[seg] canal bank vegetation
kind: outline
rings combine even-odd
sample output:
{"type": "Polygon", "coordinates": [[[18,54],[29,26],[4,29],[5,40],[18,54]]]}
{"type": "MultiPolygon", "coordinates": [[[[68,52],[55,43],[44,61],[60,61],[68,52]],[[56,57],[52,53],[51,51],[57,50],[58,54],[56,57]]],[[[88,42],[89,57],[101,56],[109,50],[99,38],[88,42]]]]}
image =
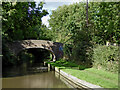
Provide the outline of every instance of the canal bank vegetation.
{"type": "Polygon", "coordinates": [[[51,66],[64,67],[78,67],[78,65],[73,62],[68,61],[61,59],[59,60],[58,60],[54,62],[47,61],[46,63],[53,65],[51,66]]]}
{"type": "Polygon", "coordinates": [[[94,67],[98,69],[100,69],[115,73],[118,73],[119,69],[119,47],[117,46],[112,46],[100,45],[96,45],[95,47],[94,45],[93,52],[94,52],[92,56],[93,66],[94,67]]]}

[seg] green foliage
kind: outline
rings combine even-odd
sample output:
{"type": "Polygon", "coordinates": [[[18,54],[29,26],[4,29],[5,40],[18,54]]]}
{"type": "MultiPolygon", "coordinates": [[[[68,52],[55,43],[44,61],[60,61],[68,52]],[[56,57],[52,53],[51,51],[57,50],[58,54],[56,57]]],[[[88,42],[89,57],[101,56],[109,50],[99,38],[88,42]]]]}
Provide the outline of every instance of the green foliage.
{"type": "MultiPolygon", "coordinates": [[[[100,44],[105,45],[107,41],[111,42],[112,43],[117,43],[117,45],[120,41],[120,28],[119,21],[120,19],[119,14],[120,5],[119,7],[120,2],[89,2],[88,14],[88,18],[89,24],[87,27],[86,22],[86,3],[77,3],[69,5],[64,5],[60,7],[58,7],[58,9],[52,12],[51,19],[49,20],[50,26],[53,32],[53,39],[51,40],[61,42],[65,44],[64,47],[64,53],[65,53],[64,57],[67,59],[75,61],[80,64],[89,65],[91,68],[92,62],[93,64],[92,59],[94,62],[94,58],[96,61],[98,56],[100,58],[100,55],[104,57],[106,52],[108,54],[105,58],[99,59],[97,60],[100,62],[102,62],[102,66],[107,66],[107,64],[110,68],[110,63],[109,59],[116,58],[118,58],[118,56],[116,56],[118,52],[114,52],[114,54],[107,52],[110,50],[109,48],[103,49],[104,54],[101,55],[102,51],[97,50],[99,51],[97,53],[95,56],[95,49],[93,48],[95,44],[100,44]],[[103,63],[102,61],[103,59],[103,63]]],[[[115,70],[116,71],[117,70],[117,66],[115,63],[117,62],[112,62],[112,67],[111,67],[109,71],[115,70]],[[115,67],[112,70],[111,68],[115,67]]],[[[112,48],[111,51],[112,53],[112,48]]]]}
{"type": "Polygon", "coordinates": [[[2,55],[3,53],[2,62],[3,68],[4,66],[8,66],[15,65],[17,62],[17,58],[14,54],[9,51],[9,49],[5,43],[8,43],[3,40],[2,47],[2,55]]]}
{"type": "Polygon", "coordinates": [[[81,62],[85,62],[86,54],[86,52],[90,46],[89,47],[91,37],[90,36],[90,32],[93,32],[91,31],[90,30],[91,27],[88,28],[86,25],[85,19],[86,21],[86,15],[85,17],[86,13],[85,8],[85,3],[75,3],[77,4],[68,5],[70,6],[65,5],[61,7],[60,7],[55,11],[52,12],[51,19],[49,21],[51,27],[54,32],[54,36],[53,36],[55,41],[60,41],[58,42],[66,43],[64,48],[65,56],[65,57],[70,58],[71,58],[71,60],[79,61],[81,62]]]}
{"type": "Polygon", "coordinates": [[[37,39],[39,33],[35,30],[35,27],[38,26],[40,27],[42,22],[41,23],[41,18],[47,14],[48,14],[48,12],[44,10],[42,10],[43,4],[45,4],[41,2],[38,6],[37,8],[35,2],[17,2],[14,4],[11,2],[3,2],[2,5],[2,10],[3,16],[2,18],[3,38],[7,38],[9,40],[15,40],[32,39],[37,39]]]}
{"type": "Polygon", "coordinates": [[[79,65],[78,68],[79,66],[79,70],[83,70],[87,68],[87,66],[83,65],[79,65]]]}
{"type": "Polygon", "coordinates": [[[52,40],[53,36],[52,34],[53,34],[52,30],[48,29],[45,25],[42,25],[40,29],[41,29],[40,34],[40,35],[39,39],[46,40],[52,40]]]}
{"type": "Polygon", "coordinates": [[[78,65],[72,62],[67,61],[62,59],[59,60],[55,62],[48,62],[50,61],[46,62],[54,66],[61,67],[78,67],[78,65]]]}
{"type": "Polygon", "coordinates": [[[91,18],[90,18],[91,20],[94,24],[94,37],[95,35],[94,40],[97,43],[101,43],[105,44],[107,40],[108,41],[113,43],[117,43],[120,42],[120,28],[119,30],[120,26],[119,24],[120,16],[119,18],[120,13],[119,11],[120,7],[120,5],[119,7],[120,2],[101,2],[97,3],[91,3],[90,7],[89,12],[92,12],[90,13],[91,18]]]}
{"type": "Polygon", "coordinates": [[[119,2],[98,2],[100,3],[93,2],[95,3],[91,2],[89,4],[89,8],[88,13],[89,25],[90,26],[86,27],[86,7],[85,9],[86,4],[84,3],[78,3],[70,5],[65,5],[60,7],[56,10],[52,12],[51,19],[49,20],[50,26],[54,32],[54,41],[65,42],[68,40],[69,40],[69,44],[73,40],[69,38],[73,37],[71,38],[77,37],[77,33],[79,36],[80,37],[81,35],[81,38],[75,38],[78,40],[84,40],[82,39],[86,40],[85,38],[89,39],[93,38],[91,39],[96,43],[100,43],[105,44],[107,40],[108,41],[118,43],[119,41],[120,36],[120,32],[119,27],[120,29],[119,20],[119,11],[120,7],[119,6],[119,2]],[[89,36],[89,37],[86,37],[86,33],[89,36]],[[89,38],[90,36],[92,38],[89,38]]]}
{"type": "Polygon", "coordinates": [[[118,56],[119,53],[118,46],[110,46],[100,45],[96,45],[98,46],[94,47],[93,52],[94,50],[93,57],[93,66],[97,67],[99,70],[101,68],[109,71],[116,72],[117,72],[119,68],[118,67],[119,57],[118,59],[119,55],[118,56]]]}
{"type": "Polygon", "coordinates": [[[64,50],[63,51],[64,53],[64,57],[67,61],[72,55],[72,45],[70,44],[64,44],[64,50]]]}
{"type": "Polygon", "coordinates": [[[71,26],[74,26],[74,21],[73,23],[74,19],[72,15],[73,13],[71,12],[73,12],[71,8],[73,7],[70,8],[69,6],[65,5],[61,7],[60,7],[55,11],[53,11],[51,17],[50,15],[51,19],[49,20],[50,26],[51,28],[54,33],[53,38],[54,36],[53,40],[58,42],[62,42],[62,43],[67,41],[71,37],[72,33],[71,33],[74,28],[71,26]]]}
{"type": "Polygon", "coordinates": [[[92,38],[88,35],[90,34],[85,32],[87,32],[87,28],[85,31],[84,29],[82,30],[77,33],[76,34],[76,35],[73,40],[74,40],[73,46],[72,49],[72,59],[76,61],[76,62],[80,64],[84,64],[85,66],[85,64],[91,67],[91,63],[92,51],[92,43],[90,42],[90,38],[92,38]]]}

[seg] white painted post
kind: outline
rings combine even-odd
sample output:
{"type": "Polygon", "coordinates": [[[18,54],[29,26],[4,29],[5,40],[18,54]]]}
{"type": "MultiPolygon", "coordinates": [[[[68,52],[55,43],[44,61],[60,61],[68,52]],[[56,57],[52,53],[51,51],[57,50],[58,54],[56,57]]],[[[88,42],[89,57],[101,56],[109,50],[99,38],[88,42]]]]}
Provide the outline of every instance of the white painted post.
{"type": "Polygon", "coordinates": [[[106,46],[109,46],[110,44],[111,43],[107,41],[106,44],[106,46]]]}
{"type": "Polygon", "coordinates": [[[50,64],[48,64],[48,71],[50,71],[50,64]]]}

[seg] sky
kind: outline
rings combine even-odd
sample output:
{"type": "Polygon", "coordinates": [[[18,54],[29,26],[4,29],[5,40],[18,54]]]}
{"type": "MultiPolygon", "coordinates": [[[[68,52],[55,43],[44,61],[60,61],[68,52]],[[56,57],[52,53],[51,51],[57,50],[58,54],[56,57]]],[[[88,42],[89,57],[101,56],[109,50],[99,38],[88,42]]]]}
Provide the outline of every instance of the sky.
{"type": "Polygon", "coordinates": [[[47,10],[48,11],[49,15],[43,17],[42,20],[42,24],[47,25],[45,26],[49,27],[49,22],[48,21],[50,18],[49,14],[50,15],[52,14],[52,10],[56,10],[59,6],[61,6],[65,4],[65,5],[69,5],[80,1],[81,0],[35,0],[37,4],[38,3],[41,1],[44,1],[46,3],[43,5],[43,9],[47,10]]]}

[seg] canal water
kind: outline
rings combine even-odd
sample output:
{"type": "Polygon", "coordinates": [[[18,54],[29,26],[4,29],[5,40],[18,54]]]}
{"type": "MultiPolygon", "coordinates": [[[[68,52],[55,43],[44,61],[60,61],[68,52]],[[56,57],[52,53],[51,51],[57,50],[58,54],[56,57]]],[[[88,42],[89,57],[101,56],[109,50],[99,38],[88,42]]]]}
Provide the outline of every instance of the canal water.
{"type": "Polygon", "coordinates": [[[24,71],[20,71],[23,70],[20,68],[7,68],[6,70],[4,69],[3,75],[4,77],[2,79],[2,88],[68,88],[68,86],[64,83],[57,77],[56,76],[54,71],[43,72],[37,73],[39,72],[35,73],[25,73],[25,68],[24,70],[23,68],[24,71]],[[7,69],[7,73],[6,71],[7,69]],[[22,72],[24,73],[21,73],[22,72]]]}

